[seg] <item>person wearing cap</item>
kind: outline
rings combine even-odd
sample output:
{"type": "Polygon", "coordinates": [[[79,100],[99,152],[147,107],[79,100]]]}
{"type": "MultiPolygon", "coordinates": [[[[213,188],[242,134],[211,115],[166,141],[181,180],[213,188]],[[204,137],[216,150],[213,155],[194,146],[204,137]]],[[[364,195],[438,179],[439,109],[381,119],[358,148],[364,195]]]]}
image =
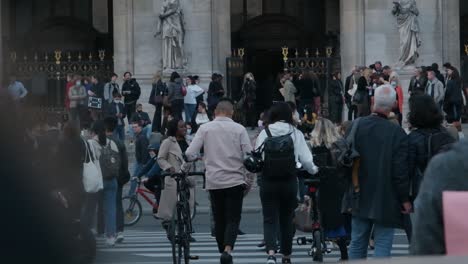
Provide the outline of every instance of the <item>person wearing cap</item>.
{"type": "Polygon", "coordinates": [[[150,158],[146,164],[144,165],[136,176],[137,178],[141,178],[144,174],[147,178],[147,180],[143,182],[144,186],[150,191],[154,193],[155,199],[157,202],[153,208],[153,215],[156,215],[158,212],[158,204],[160,200],[161,194],[161,179],[160,177],[161,173],[161,169],[157,161],[158,151],[159,153],[160,143],[155,143],[148,146],[148,153],[150,158]]]}
{"type": "Polygon", "coordinates": [[[188,76],[188,81],[187,92],[184,98],[184,102],[185,120],[186,123],[190,123],[195,112],[197,107],[197,97],[203,94],[205,92],[204,91],[201,87],[197,85],[197,82],[194,76],[188,76]]]}

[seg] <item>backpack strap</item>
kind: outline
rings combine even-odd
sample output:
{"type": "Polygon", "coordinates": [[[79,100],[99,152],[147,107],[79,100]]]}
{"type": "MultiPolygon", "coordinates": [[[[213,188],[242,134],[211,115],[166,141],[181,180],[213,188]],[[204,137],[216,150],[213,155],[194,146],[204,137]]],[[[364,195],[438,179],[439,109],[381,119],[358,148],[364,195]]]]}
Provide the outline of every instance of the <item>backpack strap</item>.
{"type": "Polygon", "coordinates": [[[269,138],[273,137],[270,130],[269,129],[268,125],[265,129],[265,131],[268,137],[271,137],[269,138]]]}

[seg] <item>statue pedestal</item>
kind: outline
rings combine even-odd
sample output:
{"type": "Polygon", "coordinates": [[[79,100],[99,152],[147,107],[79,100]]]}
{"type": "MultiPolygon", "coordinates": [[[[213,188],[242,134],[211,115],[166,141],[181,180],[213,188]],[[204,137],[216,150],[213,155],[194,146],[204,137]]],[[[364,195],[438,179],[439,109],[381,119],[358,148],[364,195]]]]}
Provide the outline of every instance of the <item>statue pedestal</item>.
{"type": "Polygon", "coordinates": [[[399,68],[395,67],[394,69],[398,74],[399,79],[403,92],[403,118],[402,125],[404,129],[408,129],[409,125],[407,121],[407,115],[409,111],[409,92],[408,90],[411,79],[414,74],[414,70],[417,68],[413,65],[410,65],[399,68]]]}

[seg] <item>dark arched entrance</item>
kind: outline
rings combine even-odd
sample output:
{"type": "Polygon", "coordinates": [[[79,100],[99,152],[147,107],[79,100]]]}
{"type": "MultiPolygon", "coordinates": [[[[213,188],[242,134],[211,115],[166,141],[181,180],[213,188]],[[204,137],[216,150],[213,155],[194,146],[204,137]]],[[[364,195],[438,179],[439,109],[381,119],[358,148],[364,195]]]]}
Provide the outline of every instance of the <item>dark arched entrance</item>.
{"type": "Polygon", "coordinates": [[[270,106],[278,90],[274,89],[278,73],[283,72],[283,62],[280,48],[285,46],[302,48],[310,41],[308,32],[296,18],[280,14],[267,14],[253,18],[243,25],[239,32],[233,34],[233,46],[244,47],[246,51],[245,62],[245,68],[246,72],[252,72],[256,78],[258,87],[257,91],[258,107],[260,111],[270,106]]]}

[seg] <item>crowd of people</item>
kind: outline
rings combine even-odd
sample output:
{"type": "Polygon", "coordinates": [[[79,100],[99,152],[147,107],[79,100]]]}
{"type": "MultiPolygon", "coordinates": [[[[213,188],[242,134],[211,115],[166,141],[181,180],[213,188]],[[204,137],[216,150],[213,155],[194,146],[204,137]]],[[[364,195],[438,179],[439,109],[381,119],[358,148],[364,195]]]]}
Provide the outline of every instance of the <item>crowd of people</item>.
{"type": "MultiPolygon", "coordinates": [[[[27,166],[16,172],[22,182],[31,182],[31,174],[42,179],[33,187],[21,186],[20,190],[33,193],[44,200],[27,202],[47,209],[35,221],[54,219],[41,230],[55,239],[53,252],[60,251],[64,259],[77,254],[77,246],[82,258],[93,258],[93,245],[95,237],[104,236],[107,246],[124,241],[122,194],[124,186],[129,183],[129,195],[135,191],[138,177],[146,176],[145,186],[154,192],[160,207],[152,209],[164,229],[168,230],[177,196],[174,179],[165,178],[165,189],[161,190],[161,172],[180,172],[188,161],[202,160],[206,171],[206,189],[209,193],[213,219],[213,230],[222,264],[234,263],[232,255],[239,230],[243,200],[252,187],[256,175],[260,192],[264,229],[264,241],[267,263],[274,264],[279,250],[283,263],[291,263],[295,216],[300,205],[308,201],[304,180],[320,176],[319,206],[325,237],[339,244],[342,260],[366,258],[369,243],[375,248],[374,257],[390,257],[395,228],[404,228],[414,254],[441,254],[445,253],[442,222],[441,193],[445,190],[466,190],[466,169],[448,179],[440,177],[466,165],[458,155],[466,154],[466,142],[457,144],[463,99],[458,70],[446,63],[447,75],[444,80],[435,63],[431,68],[418,69],[411,83],[408,120],[410,129],[409,135],[402,127],[402,87],[393,69],[378,62],[369,68],[356,67],[343,86],[339,72],[333,74],[328,96],[330,120],[321,115],[323,98],[317,77],[305,72],[295,79],[291,73],[282,75],[280,92],[283,102],[277,101],[257,118],[255,113],[256,83],[252,73],[245,74],[241,97],[236,103],[225,97],[221,74],[214,74],[208,90],[199,87],[199,76],[188,76],[185,80],[175,71],[166,84],[159,73],[155,75],[149,103],[155,106],[155,115],[152,121],[139,102],[141,90],[137,81],[127,71],[121,90],[115,73],[109,83],[102,84],[97,76],[92,76],[89,81],[78,76],[69,76],[66,90],[69,116],[62,127],[43,118],[32,118],[24,128],[18,124],[2,132],[13,140],[4,146],[27,166]],[[129,142],[134,145],[136,165],[130,173],[127,149],[129,142]],[[252,142],[245,127],[261,128],[252,142]],[[350,121],[341,121],[344,102],[348,105],[350,121]],[[355,152],[351,164],[344,165],[342,157],[355,152]],[[452,130],[443,126],[444,119],[449,123],[455,123],[452,130]],[[432,217],[430,224],[421,224],[429,213],[432,217]],[[236,116],[243,125],[233,121],[236,116]],[[440,188],[436,183],[446,181],[440,188]],[[251,155],[259,157],[252,162],[251,155]],[[130,130],[124,130],[127,122],[130,130]]],[[[14,113],[8,118],[22,118],[22,113],[14,113]]],[[[24,95],[18,87],[15,99],[24,95]]],[[[0,107],[7,107],[15,102],[6,101],[0,107]]],[[[195,196],[191,195],[190,205],[195,205],[195,196]]],[[[49,257],[46,249],[40,256],[49,257]]],[[[196,183],[191,180],[191,193],[196,183]]]]}

